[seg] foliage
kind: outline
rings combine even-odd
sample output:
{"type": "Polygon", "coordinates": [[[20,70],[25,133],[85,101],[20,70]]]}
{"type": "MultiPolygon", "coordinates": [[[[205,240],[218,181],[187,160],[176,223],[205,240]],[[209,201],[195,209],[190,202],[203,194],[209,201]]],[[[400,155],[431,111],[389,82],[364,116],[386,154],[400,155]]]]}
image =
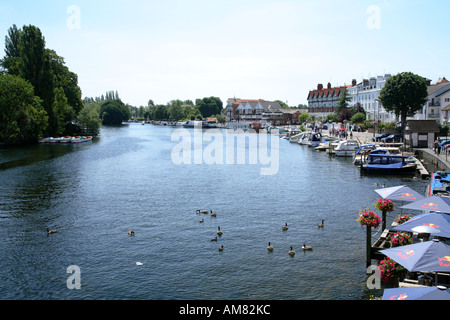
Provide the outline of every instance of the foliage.
{"type": "Polygon", "coordinates": [[[31,25],[19,29],[15,24],[8,31],[8,35],[5,41],[5,56],[1,61],[1,66],[8,74],[17,76],[26,80],[33,86],[34,94],[42,100],[41,104],[48,116],[48,125],[44,125],[47,129],[46,134],[50,136],[56,136],[66,131],[71,120],[73,120],[80,111],[83,105],[81,98],[81,90],[78,86],[78,79],[77,75],[69,70],[65,64],[64,59],[57,55],[55,51],[45,48],[45,40],[39,28],[31,25]]]}
{"type": "Polygon", "coordinates": [[[100,116],[104,125],[119,125],[123,122],[129,120],[130,116],[130,112],[126,105],[120,100],[110,100],[101,104],[100,112],[100,116]]]}
{"type": "Polygon", "coordinates": [[[389,242],[391,245],[391,247],[396,247],[405,245],[412,244],[413,240],[410,234],[406,232],[395,232],[397,233],[393,234],[389,240],[389,242]]]}
{"type": "Polygon", "coordinates": [[[366,119],[366,115],[364,113],[358,112],[351,117],[350,122],[353,124],[363,123],[366,119]]]}
{"type": "Polygon", "coordinates": [[[405,215],[399,215],[395,220],[396,223],[399,224],[399,225],[404,223],[410,220],[412,218],[407,214],[403,214],[405,215]]]}
{"type": "Polygon", "coordinates": [[[82,127],[83,131],[87,133],[98,134],[101,126],[102,122],[100,118],[100,113],[101,105],[98,103],[91,103],[86,105],[80,112],[77,118],[81,127],[82,127]]]}
{"type": "Polygon", "coordinates": [[[35,96],[33,88],[31,84],[18,76],[0,74],[0,141],[8,145],[30,143],[40,139],[47,125],[48,118],[41,105],[42,100],[35,96]]]}
{"type": "Polygon", "coordinates": [[[380,198],[374,205],[376,209],[386,212],[392,212],[394,209],[396,205],[391,201],[387,199],[384,199],[380,198]]]}
{"type": "Polygon", "coordinates": [[[384,258],[386,259],[381,260],[379,266],[381,279],[386,283],[388,283],[405,272],[405,269],[400,265],[393,260],[388,257],[384,258]]]}
{"type": "Polygon", "coordinates": [[[307,113],[301,113],[299,116],[299,123],[301,123],[302,124],[312,120],[311,115],[310,115],[307,113]]]}
{"type": "Polygon", "coordinates": [[[368,226],[372,228],[376,228],[380,225],[381,219],[378,215],[373,212],[367,209],[359,212],[357,222],[361,224],[359,225],[364,225],[368,226]]]}
{"type": "Polygon", "coordinates": [[[389,78],[386,82],[386,84],[381,91],[379,98],[384,108],[388,111],[393,111],[401,120],[401,127],[403,133],[406,127],[407,116],[414,116],[417,111],[421,110],[427,100],[428,95],[427,90],[426,80],[422,77],[409,72],[404,72],[389,78]]]}
{"type": "Polygon", "coordinates": [[[223,109],[223,102],[219,99],[221,98],[213,97],[208,97],[210,98],[197,99],[196,104],[201,115],[205,118],[209,117],[216,114],[221,114],[221,113],[223,109]]]}

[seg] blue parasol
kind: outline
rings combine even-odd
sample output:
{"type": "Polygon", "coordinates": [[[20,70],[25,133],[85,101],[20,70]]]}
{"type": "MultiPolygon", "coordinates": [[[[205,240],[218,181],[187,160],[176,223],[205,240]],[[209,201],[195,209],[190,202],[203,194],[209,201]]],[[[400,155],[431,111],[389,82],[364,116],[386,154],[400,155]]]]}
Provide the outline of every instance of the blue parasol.
{"type": "Polygon", "coordinates": [[[425,197],[418,192],[406,186],[398,186],[396,187],[391,187],[380,189],[375,190],[382,198],[394,201],[408,201],[410,202],[418,200],[425,198],[425,197]]]}
{"type": "Polygon", "coordinates": [[[435,240],[415,244],[396,247],[379,251],[398,263],[411,272],[450,272],[450,246],[436,239],[435,240]]]}
{"type": "Polygon", "coordinates": [[[450,198],[443,197],[439,196],[434,196],[426,198],[412,202],[408,204],[401,207],[403,209],[417,210],[424,211],[437,211],[446,213],[450,213],[450,198]]]}
{"type": "Polygon", "coordinates": [[[450,300],[450,290],[443,286],[439,286],[437,287],[415,287],[399,288],[385,289],[381,300],[450,300]]]}
{"type": "Polygon", "coordinates": [[[414,232],[423,233],[437,234],[441,237],[450,238],[450,215],[445,213],[437,212],[433,212],[431,213],[419,215],[393,228],[393,230],[414,232]],[[421,231],[419,227],[423,227],[423,231],[421,231]]]}

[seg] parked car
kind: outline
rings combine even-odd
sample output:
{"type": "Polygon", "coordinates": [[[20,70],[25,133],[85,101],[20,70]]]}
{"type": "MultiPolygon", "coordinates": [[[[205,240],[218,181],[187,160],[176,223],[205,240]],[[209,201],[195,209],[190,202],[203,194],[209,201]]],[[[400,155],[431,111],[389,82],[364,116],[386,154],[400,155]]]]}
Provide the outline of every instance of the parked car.
{"type": "Polygon", "coordinates": [[[443,140],[440,144],[439,142],[439,146],[442,148],[443,147],[447,148],[447,144],[448,145],[450,144],[450,140],[443,140]]]}
{"type": "Polygon", "coordinates": [[[386,137],[390,136],[390,134],[384,133],[382,134],[380,134],[372,138],[372,139],[374,142],[378,142],[381,141],[382,138],[386,138],[386,137]]]}
{"type": "Polygon", "coordinates": [[[328,126],[327,125],[323,125],[322,128],[324,130],[328,130],[328,126]]]}
{"type": "Polygon", "coordinates": [[[381,139],[381,141],[387,143],[402,142],[403,140],[403,135],[395,134],[393,134],[381,139]]]}

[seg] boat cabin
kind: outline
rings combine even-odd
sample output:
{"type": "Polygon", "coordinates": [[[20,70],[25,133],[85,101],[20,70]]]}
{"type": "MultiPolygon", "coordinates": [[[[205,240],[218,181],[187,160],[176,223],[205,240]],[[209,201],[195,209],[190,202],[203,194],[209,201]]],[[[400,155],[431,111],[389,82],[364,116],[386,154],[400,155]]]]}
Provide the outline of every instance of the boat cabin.
{"type": "Polygon", "coordinates": [[[372,152],[367,158],[367,164],[372,165],[376,164],[385,165],[399,163],[406,163],[407,156],[392,154],[386,154],[388,153],[383,154],[379,154],[375,153],[372,152]]]}

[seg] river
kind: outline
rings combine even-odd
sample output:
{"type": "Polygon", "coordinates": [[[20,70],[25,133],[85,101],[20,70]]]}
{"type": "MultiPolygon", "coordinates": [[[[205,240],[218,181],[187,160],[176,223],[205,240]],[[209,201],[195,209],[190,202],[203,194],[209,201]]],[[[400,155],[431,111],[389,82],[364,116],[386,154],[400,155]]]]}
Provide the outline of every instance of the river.
{"type": "MultiPolygon", "coordinates": [[[[424,193],[427,182],[409,177],[363,176],[350,158],[337,158],[285,140],[277,140],[279,159],[276,173],[263,176],[261,169],[268,166],[259,161],[223,164],[178,164],[174,162],[173,152],[181,140],[170,139],[177,128],[148,125],[127,124],[120,127],[104,127],[94,142],[77,145],[39,145],[22,147],[0,148],[0,299],[13,300],[89,300],[93,299],[182,300],[361,300],[380,292],[367,289],[365,269],[365,231],[356,221],[359,210],[372,206],[378,197],[374,190],[384,184],[388,186],[405,185],[424,193]],[[195,213],[199,209],[214,210],[216,217],[195,213]],[[224,234],[215,242],[211,242],[219,226],[224,234]],[[303,252],[301,246],[305,243],[314,247],[312,251],[303,252]],[[287,255],[291,245],[297,253],[293,258],[287,255]],[[81,284],[81,289],[69,289],[72,282],[81,284]],[[59,230],[57,234],[47,235],[46,228],[59,230]],[[269,241],[274,247],[273,253],[266,250],[269,241]],[[286,222],[289,227],[289,231],[281,231],[286,222]],[[78,272],[71,272],[70,266],[77,266],[78,272]],[[135,232],[134,237],[127,234],[129,228],[135,232]],[[325,228],[317,227],[325,219],[325,228]],[[224,252],[217,250],[223,245],[224,252]]],[[[248,142],[243,149],[250,153],[252,145],[248,142]]]]}

